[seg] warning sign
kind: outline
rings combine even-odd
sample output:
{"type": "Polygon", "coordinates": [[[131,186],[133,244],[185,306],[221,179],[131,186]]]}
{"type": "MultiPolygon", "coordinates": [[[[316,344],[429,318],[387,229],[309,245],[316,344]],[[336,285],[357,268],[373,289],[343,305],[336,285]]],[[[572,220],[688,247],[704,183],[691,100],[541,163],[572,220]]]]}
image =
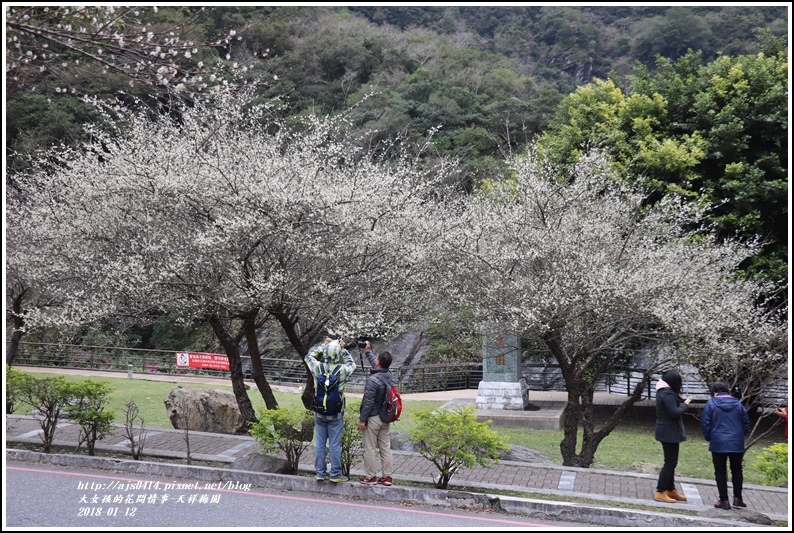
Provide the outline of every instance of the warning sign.
{"type": "Polygon", "coordinates": [[[225,371],[229,371],[230,367],[228,357],[224,354],[218,354],[194,352],[176,352],[176,366],[180,368],[191,368],[208,369],[225,371]]]}

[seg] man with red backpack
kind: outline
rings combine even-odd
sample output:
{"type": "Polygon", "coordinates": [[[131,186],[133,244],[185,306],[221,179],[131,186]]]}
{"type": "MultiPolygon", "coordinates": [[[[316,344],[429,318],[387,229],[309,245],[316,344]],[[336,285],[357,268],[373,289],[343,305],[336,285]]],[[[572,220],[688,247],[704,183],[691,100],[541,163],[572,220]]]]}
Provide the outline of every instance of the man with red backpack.
{"type": "Polygon", "coordinates": [[[392,373],[388,370],[392,360],[391,354],[387,351],[383,351],[376,357],[372,350],[368,340],[363,348],[371,366],[370,375],[366,383],[365,390],[361,404],[358,430],[363,432],[363,440],[365,476],[360,479],[360,483],[371,485],[379,484],[387,486],[392,486],[393,464],[389,433],[390,423],[381,419],[381,407],[385,401],[393,383],[392,373]],[[377,479],[376,447],[379,451],[383,477],[377,479]]]}

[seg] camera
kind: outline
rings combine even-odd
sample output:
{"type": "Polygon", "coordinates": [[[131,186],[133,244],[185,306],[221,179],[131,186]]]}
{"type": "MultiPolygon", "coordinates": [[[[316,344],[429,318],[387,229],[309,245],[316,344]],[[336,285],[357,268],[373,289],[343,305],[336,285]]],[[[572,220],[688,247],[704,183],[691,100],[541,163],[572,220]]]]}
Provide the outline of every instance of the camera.
{"type": "Polygon", "coordinates": [[[366,343],[370,340],[366,337],[358,337],[355,342],[358,347],[362,349],[366,347],[366,343]]]}

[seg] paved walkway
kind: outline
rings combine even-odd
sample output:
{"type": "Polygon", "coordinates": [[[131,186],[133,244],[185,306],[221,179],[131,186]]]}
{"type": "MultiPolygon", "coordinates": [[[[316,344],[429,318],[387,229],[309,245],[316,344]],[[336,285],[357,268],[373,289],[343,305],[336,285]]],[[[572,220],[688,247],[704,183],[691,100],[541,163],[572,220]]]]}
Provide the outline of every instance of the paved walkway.
{"type": "MultiPolygon", "coordinates": [[[[461,468],[452,479],[453,488],[463,489],[475,487],[489,489],[496,493],[500,491],[521,491],[586,498],[598,501],[614,501],[634,503],[666,510],[673,508],[696,511],[710,509],[718,497],[714,480],[676,477],[680,489],[688,498],[686,503],[665,504],[652,501],[657,475],[649,474],[565,467],[550,464],[502,461],[493,468],[461,468]]],[[[253,437],[190,431],[190,443],[193,459],[229,463],[259,449],[253,437]]],[[[766,515],[775,520],[790,520],[789,489],[745,484],[743,497],[749,509],[766,515]]],[[[147,428],[144,455],[171,457],[182,460],[187,456],[183,431],[169,428],[147,428]]],[[[395,480],[432,483],[437,471],[432,463],[416,453],[394,451],[395,480]]],[[[32,416],[6,415],[5,442],[10,449],[15,442],[40,442],[40,426],[32,416]]],[[[471,399],[477,392],[469,390],[407,395],[403,400],[428,399],[446,401],[471,399]]],[[[112,434],[98,444],[98,449],[128,450],[128,443],[121,425],[117,425],[112,434]]],[[[73,424],[59,423],[54,443],[76,446],[78,427],[73,424]]],[[[311,445],[302,458],[300,470],[313,474],[313,450],[311,445]]],[[[359,463],[351,468],[351,475],[356,481],[363,473],[363,465],[359,463]]],[[[609,398],[601,398],[600,403],[609,403],[609,398]]],[[[217,385],[218,381],[210,379],[208,383],[217,385]]]]}

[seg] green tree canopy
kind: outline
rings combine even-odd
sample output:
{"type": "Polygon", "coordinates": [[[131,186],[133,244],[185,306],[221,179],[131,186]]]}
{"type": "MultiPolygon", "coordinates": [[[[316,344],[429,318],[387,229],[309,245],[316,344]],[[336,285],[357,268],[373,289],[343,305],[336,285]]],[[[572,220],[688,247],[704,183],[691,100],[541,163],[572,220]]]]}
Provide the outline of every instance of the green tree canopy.
{"type": "Polygon", "coordinates": [[[588,147],[597,147],[609,153],[621,171],[659,193],[677,192],[712,206],[711,222],[717,224],[721,237],[760,236],[766,243],[762,251],[742,266],[751,273],[782,282],[787,278],[787,214],[788,62],[785,50],[770,56],[763,53],[733,57],[723,56],[703,65],[700,52],[690,52],[676,61],[659,57],[655,73],[639,65],[624,92],[612,81],[596,80],[568,96],[560,107],[551,126],[542,136],[541,144],[550,157],[560,163],[571,165],[588,147]]]}

